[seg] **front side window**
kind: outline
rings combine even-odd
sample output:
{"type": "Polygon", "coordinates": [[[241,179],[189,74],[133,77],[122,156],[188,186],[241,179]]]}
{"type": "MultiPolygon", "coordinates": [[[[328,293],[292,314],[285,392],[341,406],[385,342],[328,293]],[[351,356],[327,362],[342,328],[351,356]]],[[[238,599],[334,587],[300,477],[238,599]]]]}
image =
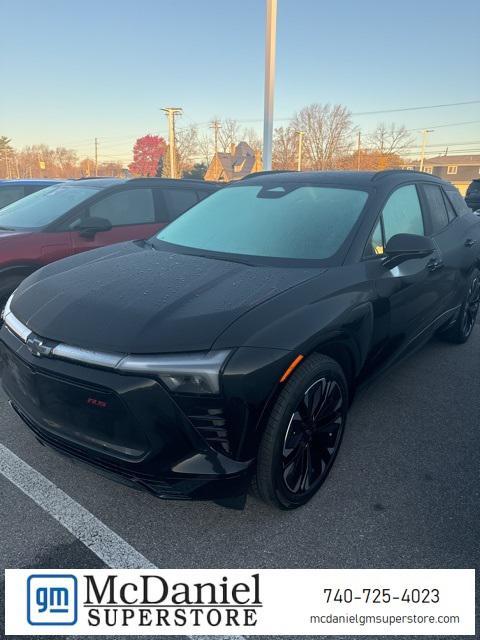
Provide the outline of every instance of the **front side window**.
{"type": "Polygon", "coordinates": [[[51,186],[36,192],[17,201],[0,210],[0,228],[15,229],[36,229],[44,227],[52,223],[72,209],[97,193],[98,189],[79,185],[63,185],[51,186]]]}
{"type": "Polygon", "coordinates": [[[113,227],[127,225],[155,223],[155,210],[152,190],[147,188],[136,188],[134,189],[127,189],[110,194],[99,201],[90,206],[89,211],[90,217],[98,217],[110,221],[113,227]]]}
{"type": "Polygon", "coordinates": [[[325,259],[331,257],[339,250],[356,223],[368,198],[368,193],[357,189],[327,187],[294,183],[286,183],[278,186],[236,185],[216,192],[192,208],[157,235],[159,240],[185,247],[222,253],[264,257],[296,259],[325,259]]]}
{"type": "Polygon", "coordinates": [[[422,212],[418,195],[415,185],[409,185],[397,189],[389,198],[383,209],[383,218],[385,238],[385,244],[394,235],[402,233],[424,235],[424,226],[422,212]]]}
{"type": "Polygon", "coordinates": [[[426,183],[423,188],[430,212],[430,219],[432,227],[432,233],[434,234],[440,231],[448,225],[449,220],[445,203],[440,187],[426,183]]]}
{"type": "Polygon", "coordinates": [[[424,226],[422,212],[416,187],[413,184],[397,189],[389,198],[384,206],[382,213],[377,222],[367,244],[364,255],[370,257],[383,254],[387,243],[390,238],[397,234],[404,233],[420,235],[424,235],[424,226]]]}

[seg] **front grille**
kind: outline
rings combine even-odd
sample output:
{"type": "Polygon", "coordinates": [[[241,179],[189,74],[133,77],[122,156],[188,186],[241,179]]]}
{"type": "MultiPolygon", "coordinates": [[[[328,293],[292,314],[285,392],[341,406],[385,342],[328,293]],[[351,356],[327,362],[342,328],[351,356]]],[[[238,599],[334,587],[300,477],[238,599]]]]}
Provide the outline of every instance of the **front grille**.
{"type": "Polygon", "coordinates": [[[93,453],[84,451],[83,449],[70,442],[60,438],[49,432],[38,427],[38,425],[27,416],[13,403],[10,404],[15,411],[42,443],[46,444],[60,453],[79,460],[84,463],[109,473],[119,476],[124,479],[129,483],[147,490],[161,497],[176,499],[189,499],[186,495],[176,490],[174,486],[165,481],[160,480],[151,474],[134,471],[120,463],[101,458],[93,453]]]}

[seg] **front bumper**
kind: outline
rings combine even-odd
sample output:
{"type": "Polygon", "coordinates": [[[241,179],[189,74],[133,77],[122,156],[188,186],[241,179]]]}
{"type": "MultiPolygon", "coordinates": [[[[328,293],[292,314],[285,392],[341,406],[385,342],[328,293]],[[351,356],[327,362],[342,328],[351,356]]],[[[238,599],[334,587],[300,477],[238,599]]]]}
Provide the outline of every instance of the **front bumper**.
{"type": "Polygon", "coordinates": [[[288,360],[287,352],[264,350],[240,350],[232,357],[228,375],[224,375],[224,393],[220,396],[173,396],[157,380],[32,355],[25,343],[3,326],[0,331],[0,372],[4,389],[13,407],[41,443],[50,447],[62,454],[93,467],[99,472],[136,488],[148,491],[159,497],[174,499],[209,499],[222,501],[244,495],[248,486],[255,456],[259,423],[279,368],[288,360]]]}

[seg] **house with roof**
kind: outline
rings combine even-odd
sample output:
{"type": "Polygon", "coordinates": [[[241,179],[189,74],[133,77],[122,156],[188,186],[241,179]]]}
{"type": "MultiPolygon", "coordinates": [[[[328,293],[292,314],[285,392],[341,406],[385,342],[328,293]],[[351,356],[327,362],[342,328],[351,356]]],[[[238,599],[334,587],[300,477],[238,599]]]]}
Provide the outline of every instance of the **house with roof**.
{"type": "MultiPolygon", "coordinates": [[[[424,162],[424,171],[449,181],[457,187],[462,195],[465,195],[466,190],[472,181],[480,178],[480,154],[474,155],[444,155],[426,159],[424,162]]],[[[419,169],[419,163],[414,163],[402,166],[402,168],[408,170],[419,169]]]]}
{"type": "Polygon", "coordinates": [[[205,180],[220,181],[232,181],[239,180],[251,173],[262,170],[262,160],[259,152],[256,153],[246,142],[241,142],[237,145],[232,145],[230,152],[217,152],[212,159],[204,177],[205,180]]]}

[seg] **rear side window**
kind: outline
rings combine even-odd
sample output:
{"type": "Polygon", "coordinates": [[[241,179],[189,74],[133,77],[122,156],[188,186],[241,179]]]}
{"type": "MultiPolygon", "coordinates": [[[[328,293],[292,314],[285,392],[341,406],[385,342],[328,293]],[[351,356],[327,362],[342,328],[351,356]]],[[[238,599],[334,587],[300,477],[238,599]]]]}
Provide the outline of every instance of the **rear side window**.
{"type": "Polygon", "coordinates": [[[448,225],[449,221],[447,210],[440,187],[432,184],[424,184],[423,189],[427,202],[430,214],[430,218],[432,229],[432,234],[438,233],[448,225]]]}
{"type": "Polygon", "coordinates": [[[442,193],[447,211],[449,221],[451,221],[457,217],[457,214],[454,209],[450,201],[445,192],[446,191],[442,191],[442,193]]]}
{"type": "Polygon", "coordinates": [[[2,208],[13,202],[14,202],[24,197],[25,193],[23,186],[8,186],[0,188],[0,208],[2,208]]]}
{"type": "Polygon", "coordinates": [[[168,214],[169,221],[177,218],[188,209],[198,202],[197,192],[191,189],[169,188],[163,190],[163,194],[168,214]]]}
{"type": "Polygon", "coordinates": [[[470,209],[460,194],[456,189],[447,189],[446,192],[448,198],[456,211],[457,215],[463,215],[467,213],[471,213],[470,209]]]}
{"type": "Polygon", "coordinates": [[[155,222],[155,210],[152,190],[147,188],[137,188],[135,189],[128,189],[113,193],[105,197],[101,200],[90,206],[89,213],[91,217],[99,217],[109,220],[113,227],[127,225],[146,224],[155,222]]]}

